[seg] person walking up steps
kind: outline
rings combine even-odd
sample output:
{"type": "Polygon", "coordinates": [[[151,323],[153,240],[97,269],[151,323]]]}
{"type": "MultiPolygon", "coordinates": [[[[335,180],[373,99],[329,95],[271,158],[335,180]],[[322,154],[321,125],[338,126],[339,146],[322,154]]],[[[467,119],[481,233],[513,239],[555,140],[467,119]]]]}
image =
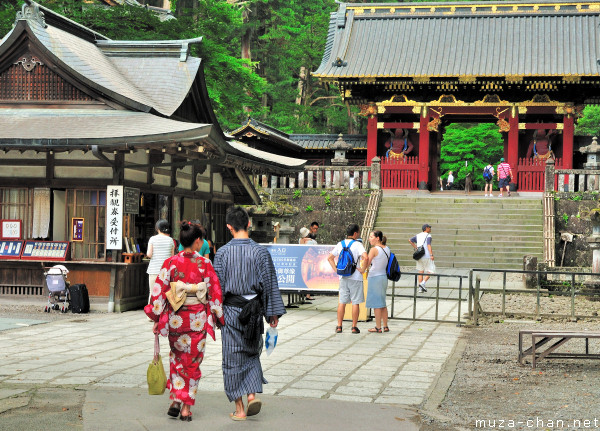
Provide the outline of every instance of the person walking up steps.
{"type": "Polygon", "coordinates": [[[422,275],[426,272],[430,274],[435,272],[434,256],[431,245],[432,239],[430,234],[431,232],[431,226],[425,223],[422,227],[422,232],[409,239],[409,242],[415,250],[420,246],[424,246],[425,254],[420,259],[416,261],[416,268],[420,275],[418,276],[419,286],[418,292],[421,293],[427,292],[426,283],[430,277],[429,275],[425,276],[422,275]]]}
{"type": "Polygon", "coordinates": [[[483,173],[483,177],[485,181],[485,197],[491,197],[493,196],[492,192],[493,188],[494,170],[493,166],[492,165],[488,163],[488,165],[484,168],[483,173]]]}
{"type": "Polygon", "coordinates": [[[511,168],[509,164],[505,162],[504,158],[500,158],[500,163],[497,170],[499,181],[499,186],[500,192],[498,196],[501,197],[503,196],[503,188],[506,188],[506,192],[507,196],[511,196],[509,187],[512,177],[512,173],[511,168]]]}

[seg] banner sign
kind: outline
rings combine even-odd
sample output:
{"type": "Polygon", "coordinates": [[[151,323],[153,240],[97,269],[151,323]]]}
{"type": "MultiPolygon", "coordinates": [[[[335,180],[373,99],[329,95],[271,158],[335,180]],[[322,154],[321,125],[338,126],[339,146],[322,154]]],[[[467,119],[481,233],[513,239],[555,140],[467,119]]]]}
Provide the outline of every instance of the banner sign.
{"type": "Polygon", "coordinates": [[[296,290],[308,289],[313,290],[325,290],[337,292],[339,287],[339,277],[330,265],[327,259],[335,245],[307,245],[285,244],[264,244],[270,253],[277,273],[278,284],[280,289],[285,290],[291,289],[296,290]]]}
{"type": "Polygon", "coordinates": [[[122,250],[123,222],[123,204],[124,200],[123,191],[123,186],[107,186],[106,231],[106,249],[118,250],[122,250]]]}

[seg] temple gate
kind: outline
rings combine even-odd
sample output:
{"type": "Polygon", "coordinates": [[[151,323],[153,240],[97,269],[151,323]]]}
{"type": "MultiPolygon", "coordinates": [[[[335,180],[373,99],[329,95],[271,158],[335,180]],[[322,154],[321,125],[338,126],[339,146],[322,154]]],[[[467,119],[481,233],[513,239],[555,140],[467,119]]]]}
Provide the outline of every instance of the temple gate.
{"type": "Polygon", "coordinates": [[[345,101],[361,106],[361,114],[368,117],[367,164],[376,156],[382,158],[382,184],[383,188],[434,189],[438,179],[439,147],[445,125],[451,122],[468,123],[495,122],[504,139],[504,157],[513,169],[512,188],[523,191],[542,191],[544,187],[544,169],[546,158],[553,157],[557,166],[568,169],[573,168],[573,139],[575,123],[585,105],[600,102],[600,52],[591,41],[600,39],[600,2],[563,2],[545,1],[533,3],[492,2],[343,4],[331,16],[328,39],[322,63],[314,74],[322,81],[337,84],[345,101]]]}

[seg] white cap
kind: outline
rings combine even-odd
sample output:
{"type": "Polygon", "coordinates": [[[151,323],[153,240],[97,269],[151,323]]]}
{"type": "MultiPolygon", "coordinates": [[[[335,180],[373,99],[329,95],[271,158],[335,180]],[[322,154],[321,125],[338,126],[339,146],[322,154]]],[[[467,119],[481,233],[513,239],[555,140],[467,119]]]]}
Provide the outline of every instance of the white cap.
{"type": "Polygon", "coordinates": [[[310,232],[309,228],[303,227],[300,230],[300,237],[303,238],[307,237],[310,232]]]}

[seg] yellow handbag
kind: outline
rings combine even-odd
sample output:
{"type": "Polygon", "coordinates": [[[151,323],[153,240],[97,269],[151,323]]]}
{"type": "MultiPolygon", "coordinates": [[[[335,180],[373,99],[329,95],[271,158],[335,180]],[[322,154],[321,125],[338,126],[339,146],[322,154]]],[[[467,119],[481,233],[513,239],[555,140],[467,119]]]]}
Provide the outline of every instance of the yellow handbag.
{"type": "Polygon", "coordinates": [[[162,395],[165,391],[167,381],[160,354],[160,351],[158,334],[155,334],[154,355],[152,362],[149,364],[147,372],[148,393],[151,395],[162,395]]]}

